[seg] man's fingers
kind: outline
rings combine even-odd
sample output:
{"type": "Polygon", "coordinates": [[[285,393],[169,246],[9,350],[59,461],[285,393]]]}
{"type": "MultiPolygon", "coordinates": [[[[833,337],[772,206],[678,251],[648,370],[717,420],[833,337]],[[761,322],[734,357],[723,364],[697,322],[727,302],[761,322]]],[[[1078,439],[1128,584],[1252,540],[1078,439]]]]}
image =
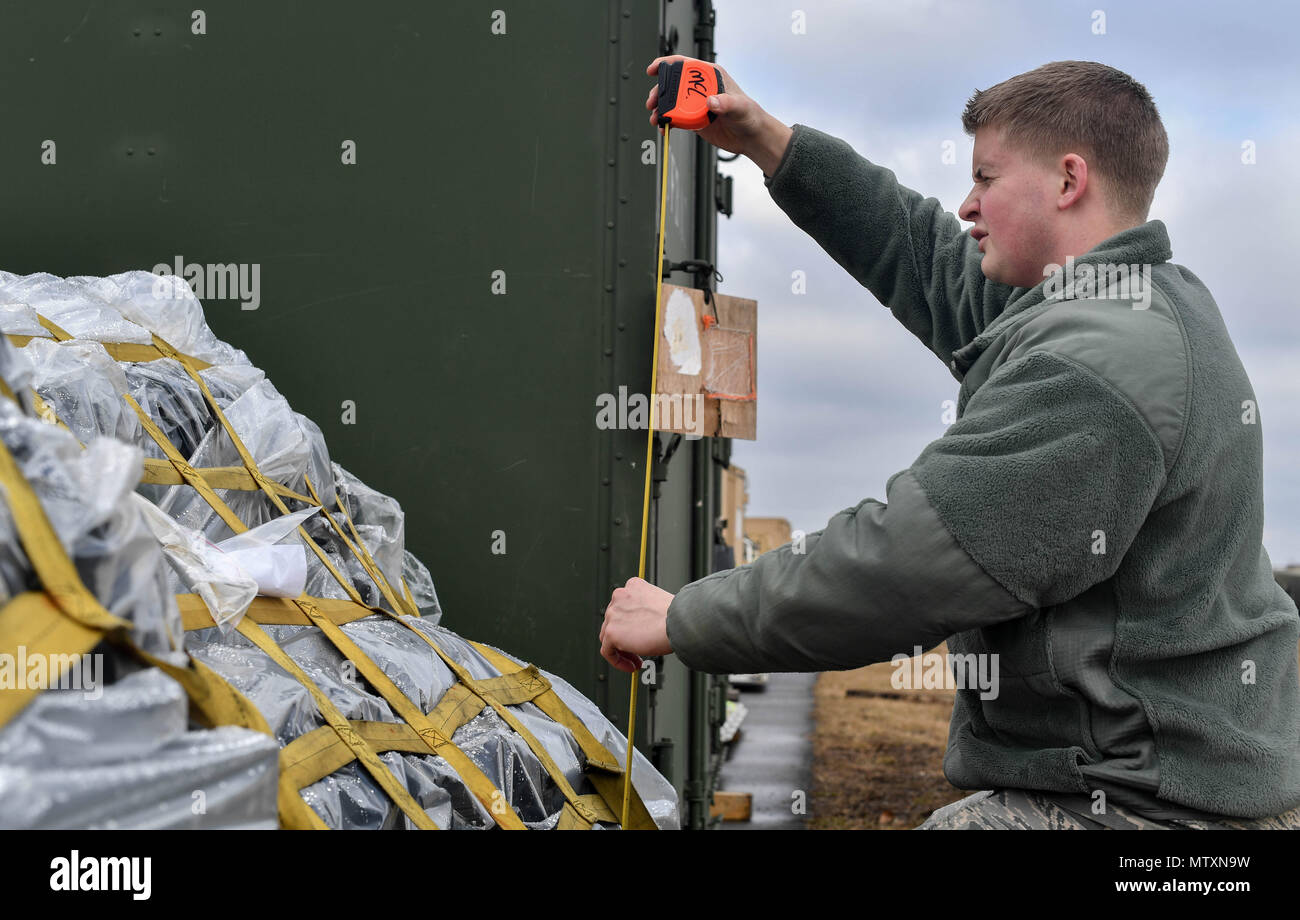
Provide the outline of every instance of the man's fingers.
{"type": "Polygon", "coordinates": [[[608,645],[602,645],[601,654],[604,659],[616,668],[627,673],[635,673],[641,667],[641,660],[636,656],[630,656],[608,645]]]}
{"type": "Polygon", "coordinates": [[[687,56],[683,54],[674,54],[676,55],[662,56],[657,58],[652,61],[647,68],[647,75],[656,76],[660,63],[667,61],[672,62],[682,60],[686,60],[687,56]]]}
{"type": "Polygon", "coordinates": [[[616,650],[614,652],[619,662],[615,664],[619,669],[630,674],[636,673],[641,668],[641,659],[637,656],[632,655],[616,650]]]}
{"type": "Polygon", "coordinates": [[[619,670],[629,673],[635,673],[641,666],[642,662],[639,656],[624,652],[615,647],[607,637],[607,621],[602,627],[600,634],[601,649],[600,653],[604,659],[619,670]]]}

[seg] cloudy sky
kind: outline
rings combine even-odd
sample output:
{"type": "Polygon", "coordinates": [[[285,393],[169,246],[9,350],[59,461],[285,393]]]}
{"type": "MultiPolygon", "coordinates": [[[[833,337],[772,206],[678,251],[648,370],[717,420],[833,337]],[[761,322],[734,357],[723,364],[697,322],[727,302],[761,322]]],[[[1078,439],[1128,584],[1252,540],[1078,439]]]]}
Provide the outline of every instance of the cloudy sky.
{"type": "MultiPolygon", "coordinates": [[[[1257,393],[1264,436],[1265,545],[1275,565],[1300,564],[1300,311],[1291,276],[1300,262],[1294,151],[1300,148],[1300,73],[1293,44],[1300,16],[1291,3],[1216,3],[1161,0],[1122,3],[1012,0],[801,0],[716,0],[718,61],[750,96],[785,124],[804,123],[844,139],[865,157],[893,169],[900,181],[955,210],[969,191],[971,140],[962,133],[959,115],[970,93],[1052,60],[1098,60],[1130,73],[1152,92],[1170,137],[1171,157],[1150,215],[1167,223],[1176,261],[1192,270],[1212,291],[1257,393]],[[957,145],[957,165],[944,165],[941,154],[946,139],[957,145]],[[1242,164],[1242,144],[1254,141],[1256,164],[1242,164]],[[792,32],[794,11],[802,10],[807,33],[792,32]],[[1104,12],[1104,35],[1093,32],[1098,8],[1104,12]]],[[[866,496],[884,499],[885,481],[943,433],[942,402],[956,397],[958,385],[944,366],[776,206],[756,165],[743,158],[720,167],[735,177],[735,215],[720,219],[720,290],[759,301],[759,442],[735,441],[735,460],[749,473],[750,515],[784,517],[808,532],[866,496]],[[806,272],[807,294],[791,293],[791,272],[806,272]]]]}

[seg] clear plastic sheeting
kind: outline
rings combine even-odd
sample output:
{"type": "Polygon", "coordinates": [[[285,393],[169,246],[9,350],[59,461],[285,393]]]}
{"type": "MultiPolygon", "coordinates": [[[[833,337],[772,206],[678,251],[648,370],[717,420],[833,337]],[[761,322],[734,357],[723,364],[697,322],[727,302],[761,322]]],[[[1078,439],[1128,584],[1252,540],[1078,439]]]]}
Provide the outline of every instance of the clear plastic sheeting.
{"type": "Polygon", "coordinates": [[[79,341],[57,343],[44,338],[31,341],[23,350],[32,365],[34,377],[30,384],[41,393],[59,418],[83,444],[101,433],[130,444],[140,440],[140,425],[136,414],[121,397],[128,391],[127,375],[98,343],[79,341]]]}
{"type": "MultiPolygon", "coordinates": [[[[128,384],[128,392],[184,457],[192,456],[214,421],[200,389],[179,363],[171,359],[160,359],[154,361],[123,365],[128,384]]],[[[209,387],[218,402],[229,402],[239,391],[209,382],[209,387]]],[[[147,457],[163,458],[163,452],[150,438],[144,448],[147,457]]]]}
{"type": "Polygon", "coordinates": [[[187,701],[181,686],[155,669],[139,671],[103,688],[100,697],[77,690],[48,690],[41,694],[0,733],[0,828],[245,828],[275,828],[279,746],[267,735],[234,726],[187,732],[187,701]]]}
{"type": "Polygon", "coordinates": [[[440,621],[442,612],[429,571],[420,560],[408,551],[403,550],[402,576],[421,615],[427,621],[435,625],[440,621]]]}
{"type": "Polygon", "coordinates": [[[0,302],[12,306],[28,306],[75,338],[106,343],[150,344],[152,339],[148,329],[129,320],[118,310],[106,302],[93,285],[86,283],[102,280],[73,277],[63,278],[46,273],[19,276],[0,271],[0,302]]]}
{"type": "MultiPolygon", "coordinates": [[[[222,411],[263,474],[301,494],[308,494],[304,477],[308,475],[322,498],[333,493],[333,476],[320,428],[291,410],[287,402],[265,378],[237,395],[222,411]]],[[[234,534],[201,496],[188,485],[173,486],[159,503],[161,508],[189,528],[199,530],[216,543],[234,534]]],[[[189,461],[194,468],[240,466],[243,462],[224,428],[212,420],[189,461]]],[[[267,522],[281,514],[261,491],[229,491],[221,495],[241,521],[250,528],[267,522]]]]}
{"type": "Polygon", "coordinates": [[[393,584],[398,584],[402,573],[404,538],[404,515],[397,501],[370,488],[335,462],[332,469],[339,499],[347,509],[353,525],[370,550],[373,559],[385,577],[393,584]]]}
{"type": "MultiPolygon", "coordinates": [[[[274,732],[285,743],[324,725],[304,687],[240,635],[225,641],[214,628],[188,634],[189,651],[242,692],[267,718],[274,732]]],[[[452,739],[505,794],[526,825],[553,827],[563,803],[560,791],[521,739],[488,708],[453,734],[452,739]]],[[[340,627],[372,659],[379,662],[400,690],[425,712],[430,711],[457,680],[444,662],[403,624],[375,616],[340,627]]],[[[367,689],[348,661],[312,626],[264,626],[269,635],[305,670],[347,719],[400,722],[385,700],[367,689]]],[[[404,826],[406,819],[365,771],[354,764],[303,790],[304,797],[323,817],[349,814],[352,826],[382,828],[404,826]]],[[[492,819],[440,756],[389,753],[385,761],[405,763],[396,775],[415,769],[417,776],[439,780],[410,790],[433,817],[447,791],[457,794],[457,827],[491,827],[492,819]]],[[[522,723],[538,739],[579,795],[594,792],[583,772],[583,755],[571,733],[529,702],[512,707],[522,723]]],[[[675,790],[637,750],[634,757],[633,782],[657,825],[666,829],[679,827],[675,790]]],[[[563,680],[542,670],[558,696],[622,764],[627,749],[617,728],[589,701],[563,680]]],[[[494,678],[499,673],[476,649],[452,632],[422,619],[412,621],[476,679],[494,678]]]]}
{"type": "MultiPolygon", "coordinates": [[[[96,438],[83,450],[66,430],[24,416],[12,401],[0,397],[0,436],[39,499],[64,549],[72,556],[81,580],[109,612],[133,624],[133,640],[146,651],[176,663],[184,663],[183,628],[173,592],[169,588],[160,546],[134,504],[132,492],[141,475],[141,454],[137,448],[109,438],[96,438]]],[[[33,586],[32,568],[19,542],[7,503],[0,505],[0,598],[6,599],[33,586]]]]}
{"type": "MultiPolygon", "coordinates": [[[[107,680],[93,700],[76,690],[46,690],[0,730],[0,827],[271,827],[277,824],[278,751],[326,724],[307,688],[233,627],[277,573],[249,574],[272,557],[248,562],[218,546],[235,534],[190,485],[140,484],[144,458],[165,458],[123,397],[128,393],[191,468],[244,467],[243,459],[188,369],[172,357],[133,363],[115,360],[103,345],[163,343],[211,365],[197,372],[263,476],[304,496],[314,490],[329,513],[294,514],[316,506],[285,497],[289,515],[261,490],[222,488],[215,491],[249,529],[280,520],[268,542],[306,564],[305,595],[322,598],[360,597],[363,603],[395,613],[389,591],[414,602],[420,617],[367,616],[339,627],[422,712],[431,712],[458,680],[418,630],[476,680],[498,677],[498,670],[467,641],[438,625],[442,612],[429,570],[405,548],[405,518],[398,501],[371,488],[331,459],[319,427],[296,412],[244,353],[215,338],[189,288],[175,279],[135,271],[105,279],[0,273],[0,332],[38,337],[19,350],[0,337],[0,373],[19,402],[0,397],[0,436],[31,483],[86,586],[108,610],[132,623],[132,641],[181,665],[192,655],[246,697],[265,719],[272,736],[232,727],[196,731],[180,684],[102,644],[107,680]],[[196,594],[219,626],[184,633],[175,594],[196,594]],[[357,535],[368,557],[364,564],[335,529],[357,535]],[[38,317],[50,320],[75,338],[56,343],[38,317]],[[46,403],[47,421],[36,421],[33,391],[46,403]],[[346,586],[322,562],[313,548],[328,559],[346,586]]],[[[455,730],[451,740],[486,776],[528,828],[555,828],[566,802],[560,788],[522,737],[489,706],[455,730]]],[[[403,721],[315,625],[261,626],[347,719],[395,723],[403,721]]],[[[379,756],[439,828],[491,828],[496,821],[442,756],[392,751],[379,756]]],[[[304,801],[331,827],[382,829],[414,826],[355,760],[299,791],[304,801]]],[[[570,731],[530,702],[509,707],[580,796],[593,793],[582,750],[570,731]]],[[[18,543],[7,504],[0,492],[0,604],[19,592],[40,588],[18,543]]],[[[626,756],[623,735],[597,707],[560,678],[541,670],[557,695],[621,764],[626,756]]],[[[658,827],[680,826],[674,787],[636,751],[632,781],[658,827]]]]}

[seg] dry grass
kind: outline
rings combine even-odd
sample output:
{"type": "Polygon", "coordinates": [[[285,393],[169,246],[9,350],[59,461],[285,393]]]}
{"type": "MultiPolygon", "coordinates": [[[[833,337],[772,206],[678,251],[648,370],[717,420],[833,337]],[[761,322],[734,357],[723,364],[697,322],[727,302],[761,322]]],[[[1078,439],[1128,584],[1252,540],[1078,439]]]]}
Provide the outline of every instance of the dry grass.
{"type": "MultiPolygon", "coordinates": [[[[812,782],[808,825],[810,829],[909,829],[921,823],[932,811],[969,793],[953,786],[943,777],[942,766],[952,707],[953,690],[896,690],[890,682],[894,667],[887,663],[851,671],[822,673],[815,686],[812,782]]],[[[945,644],[932,651],[945,655],[945,644]]]]}
{"type": "MultiPolygon", "coordinates": [[[[898,689],[890,684],[895,667],[886,663],[847,672],[826,672],[820,676],[815,687],[815,726],[813,742],[813,787],[811,791],[808,826],[812,829],[905,829],[917,826],[934,810],[965,795],[946,781],[941,770],[952,707],[953,691],[898,689]]],[[[941,646],[933,651],[943,655],[947,647],[941,646]]]]}

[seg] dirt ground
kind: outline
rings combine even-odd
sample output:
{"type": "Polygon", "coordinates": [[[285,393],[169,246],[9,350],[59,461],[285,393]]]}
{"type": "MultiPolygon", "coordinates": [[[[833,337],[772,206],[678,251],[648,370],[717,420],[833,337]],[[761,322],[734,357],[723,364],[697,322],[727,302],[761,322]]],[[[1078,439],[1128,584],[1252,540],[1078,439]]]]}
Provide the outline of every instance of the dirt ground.
{"type": "MultiPolygon", "coordinates": [[[[968,794],[948,783],[941,772],[953,700],[953,690],[898,689],[890,684],[895,668],[889,662],[851,671],[822,673],[815,687],[815,728],[813,738],[813,783],[809,799],[809,829],[910,829],[921,823],[933,810],[968,794]]],[[[941,646],[932,651],[945,655],[947,647],[941,646]]]]}
{"type": "MultiPolygon", "coordinates": [[[[813,779],[809,805],[808,829],[910,829],[924,821],[932,811],[972,792],[958,789],[945,780],[942,769],[954,691],[899,689],[890,684],[895,667],[886,663],[851,671],[822,673],[814,689],[813,779]]],[[[946,654],[946,645],[932,650],[937,654],[946,654]]]]}

